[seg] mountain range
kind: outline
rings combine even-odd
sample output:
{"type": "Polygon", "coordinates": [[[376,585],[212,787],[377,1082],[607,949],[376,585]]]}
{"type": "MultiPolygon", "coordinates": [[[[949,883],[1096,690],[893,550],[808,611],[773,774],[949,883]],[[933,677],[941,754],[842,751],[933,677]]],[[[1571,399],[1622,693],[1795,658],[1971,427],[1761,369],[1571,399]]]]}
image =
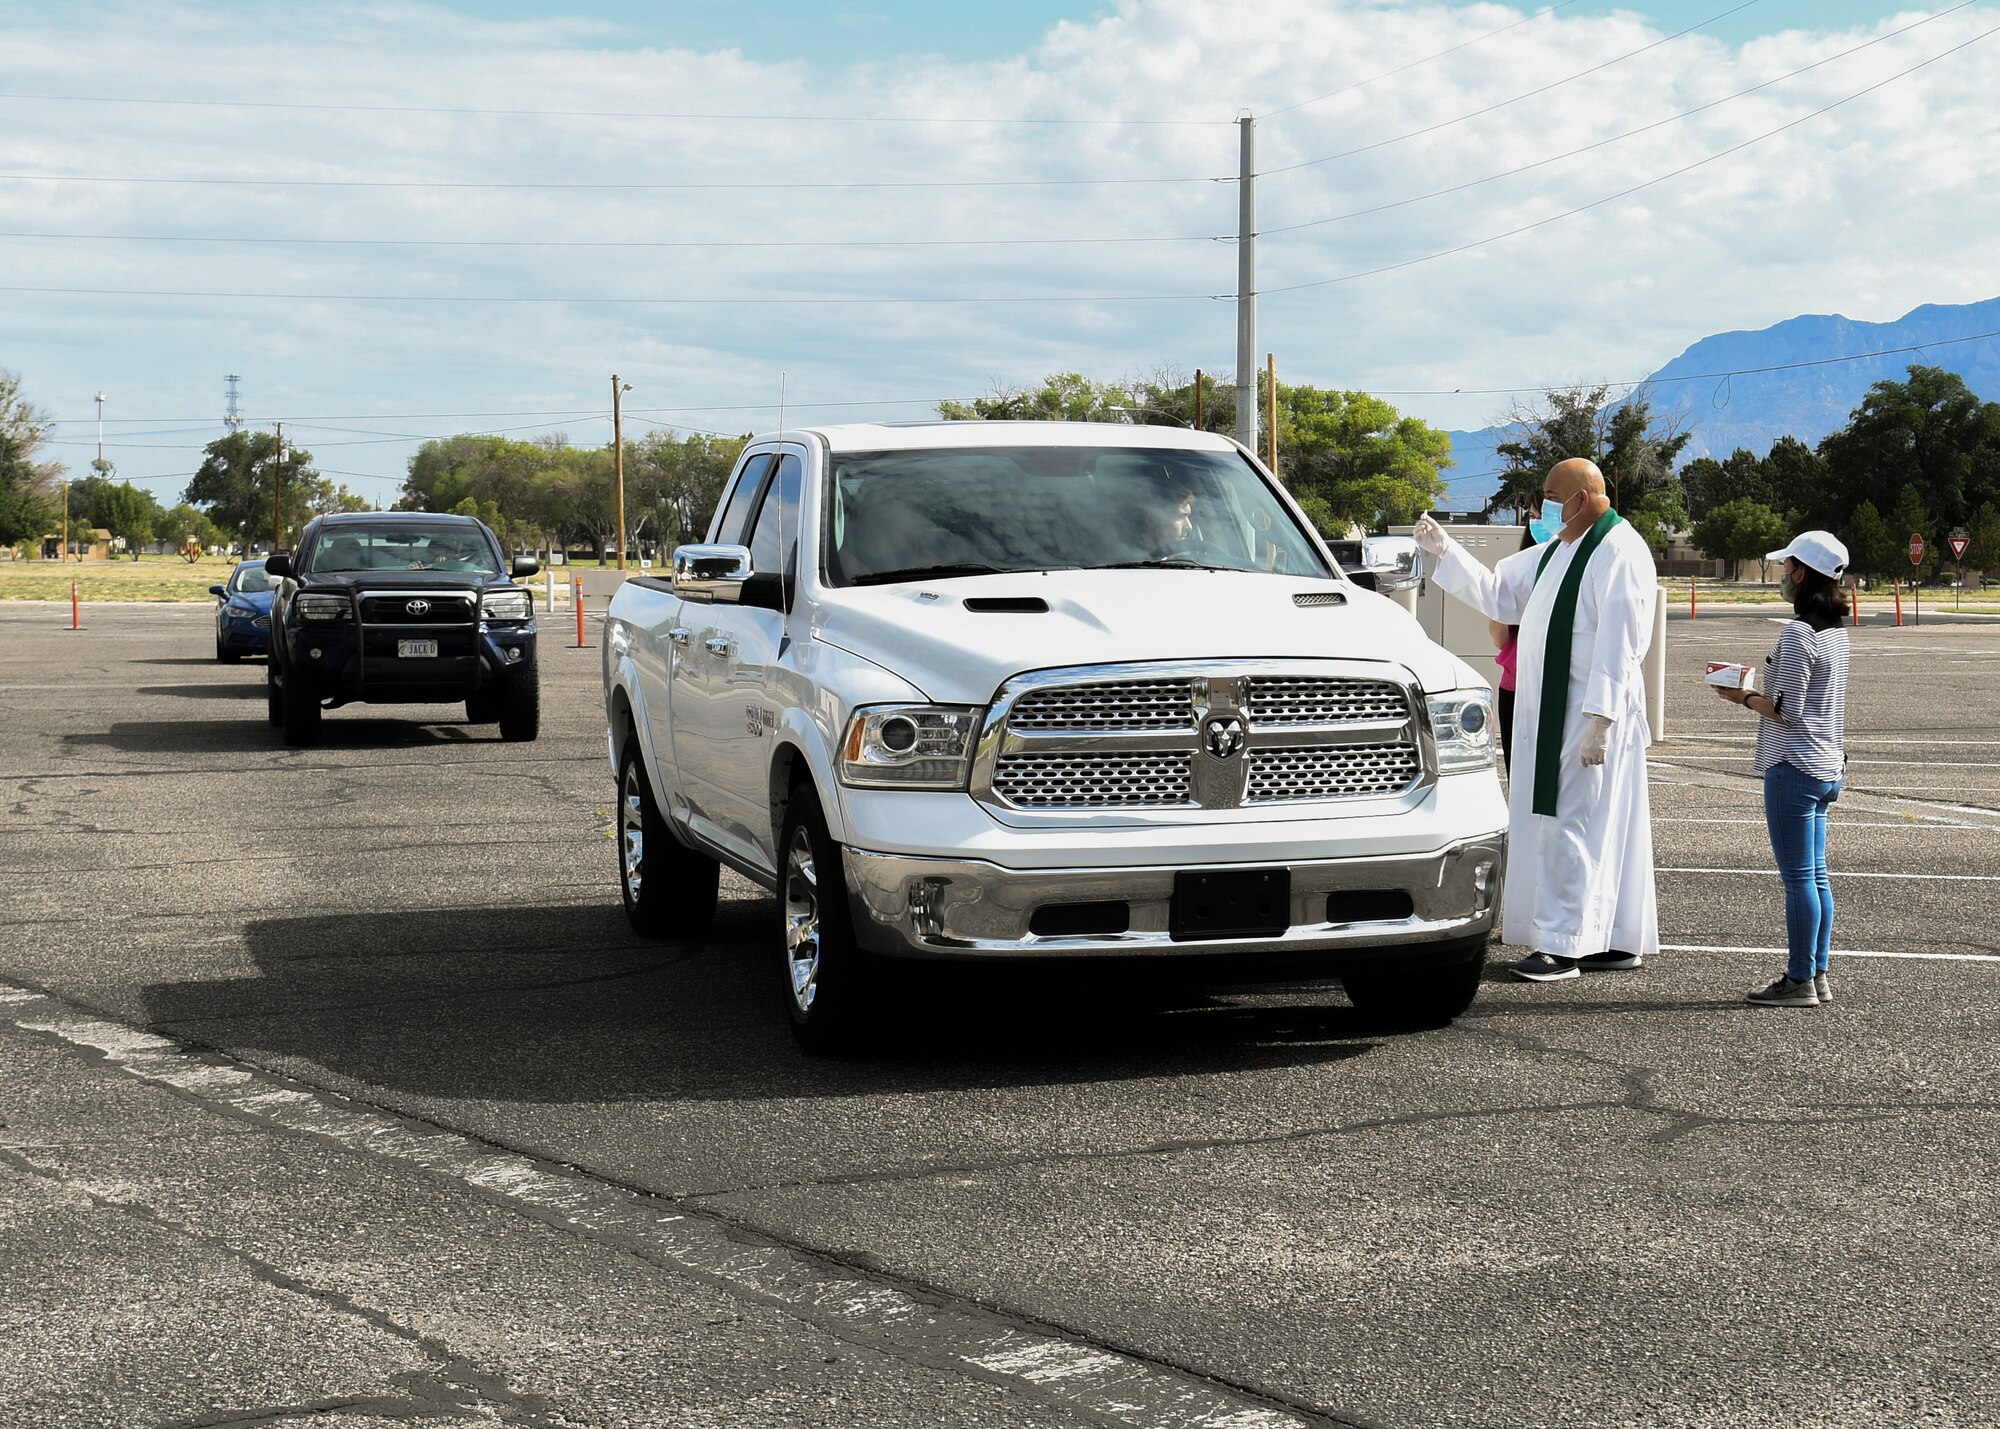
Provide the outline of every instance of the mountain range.
{"type": "MultiPolygon", "coordinates": [[[[1677,414],[1694,437],[1682,453],[1682,461],[1705,455],[1724,457],[1740,446],[1762,457],[1778,437],[1790,434],[1811,445],[1845,424],[1869,387],[1881,379],[1902,379],[1912,363],[1954,370],[1985,400],[2000,398],[2000,297],[1970,305],[1921,305],[1893,322],[1859,322],[1840,315],[1801,315],[1760,330],[1728,332],[1701,339],[1651,375],[1642,389],[1656,412],[1677,414]]],[[[1475,432],[1450,431],[1456,465],[1447,472],[1449,510],[1478,511],[1498,485],[1495,443],[1506,438],[1505,428],[1491,427],[1475,432]]]]}

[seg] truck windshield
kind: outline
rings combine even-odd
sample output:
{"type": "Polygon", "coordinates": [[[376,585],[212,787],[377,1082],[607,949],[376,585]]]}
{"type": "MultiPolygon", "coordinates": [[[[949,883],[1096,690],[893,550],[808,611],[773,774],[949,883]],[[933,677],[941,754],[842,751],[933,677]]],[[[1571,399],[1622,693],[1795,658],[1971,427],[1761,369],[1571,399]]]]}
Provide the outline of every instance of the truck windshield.
{"type": "Polygon", "coordinates": [[[480,530],[385,524],[381,526],[347,525],[322,535],[311,551],[309,573],[326,574],[366,571],[437,571],[499,575],[497,558],[480,530]]]}
{"type": "Polygon", "coordinates": [[[1066,446],[959,448],[833,454],[827,505],[827,577],[836,587],[993,572],[1134,567],[1205,568],[1326,576],[1332,572],[1279,499],[1252,467],[1235,453],[1132,448],[1066,446]]]}

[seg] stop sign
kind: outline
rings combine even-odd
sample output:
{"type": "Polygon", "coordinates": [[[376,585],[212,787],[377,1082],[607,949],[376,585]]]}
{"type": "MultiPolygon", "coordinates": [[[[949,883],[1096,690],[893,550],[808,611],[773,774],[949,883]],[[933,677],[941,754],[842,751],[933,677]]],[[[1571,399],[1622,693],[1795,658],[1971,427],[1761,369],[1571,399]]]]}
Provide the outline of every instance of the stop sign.
{"type": "Polygon", "coordinates": [[[1912,565],[1921,565],[1924,557],[1925,545],[1923,538],[1920,533],[1913,533],[1909,539],[1909,554],[1912,565]]]}

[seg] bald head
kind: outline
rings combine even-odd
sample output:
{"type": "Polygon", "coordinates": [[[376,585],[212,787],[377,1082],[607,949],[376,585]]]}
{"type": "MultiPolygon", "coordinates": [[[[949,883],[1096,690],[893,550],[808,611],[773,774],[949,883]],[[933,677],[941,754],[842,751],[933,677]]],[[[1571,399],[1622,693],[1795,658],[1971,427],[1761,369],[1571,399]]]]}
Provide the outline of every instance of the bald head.
{"type": "Polygon", "coordinates": [[[1604,478],[1594,461],[1579,457],[1562,460],[1549,470],[1544,489],[1551,498],[1566,500],[1580,492],[1590,497],[1602,497],[1606,490],[1604,478]]]}
{"type": "Polygon", "coordinates": [[[1559,462],[1549,470],[1544,483],[1544,511],[1552,504],[1564,512],[1564,522],[1560,534],[1564,541],[1574,541],[1601,517],[1609,507],[1604,477],[1595,463],[1585,458],[1569,458],[1559,462]]]}

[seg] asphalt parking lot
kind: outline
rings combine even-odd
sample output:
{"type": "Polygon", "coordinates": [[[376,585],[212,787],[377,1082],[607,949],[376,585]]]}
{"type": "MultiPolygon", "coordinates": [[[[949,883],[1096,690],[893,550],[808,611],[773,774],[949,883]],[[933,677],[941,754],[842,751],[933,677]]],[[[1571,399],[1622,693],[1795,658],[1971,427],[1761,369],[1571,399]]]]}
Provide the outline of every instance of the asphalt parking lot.
{"type": "Polygon", "coordinates": [[[264,720],[262,665],[212,662],[208,607],[90,607],[74,633],[65,606],[0,606],[0,1200],[0,1425],[1000,1425],[1017,1426],[1988,1425],[2000,1412],[2000,622],[1856,631],[1847,790],[1833,818],[1836,1003],[1810,1011],[1749,1008],[1742,992],[1779,971],[1783,910],[1749,762],[1753,720],[1698,685],[1704,658],[1760,658],[1776,635],[1762,612],[1714,610],[1671,624],[1673,691],[1652,782],[1664,952],[1643,970],[1539,987],[1494,978],[1453,1028],[1408,1033],[1366,1023],[1330,982],[1232,986],[1148,966],[924,976],[908,995],[906,1034],[854,1061],[810,1061],[794,1049],[775,993],[775,906],[734,879],[710,937],[653,945],[630,937],[617,901],[596,649],[571,650],[560,618],[546,629],[543,738],[513,746],[446,707],[330,713],[319,748],[286,750],[264,720]]]}

